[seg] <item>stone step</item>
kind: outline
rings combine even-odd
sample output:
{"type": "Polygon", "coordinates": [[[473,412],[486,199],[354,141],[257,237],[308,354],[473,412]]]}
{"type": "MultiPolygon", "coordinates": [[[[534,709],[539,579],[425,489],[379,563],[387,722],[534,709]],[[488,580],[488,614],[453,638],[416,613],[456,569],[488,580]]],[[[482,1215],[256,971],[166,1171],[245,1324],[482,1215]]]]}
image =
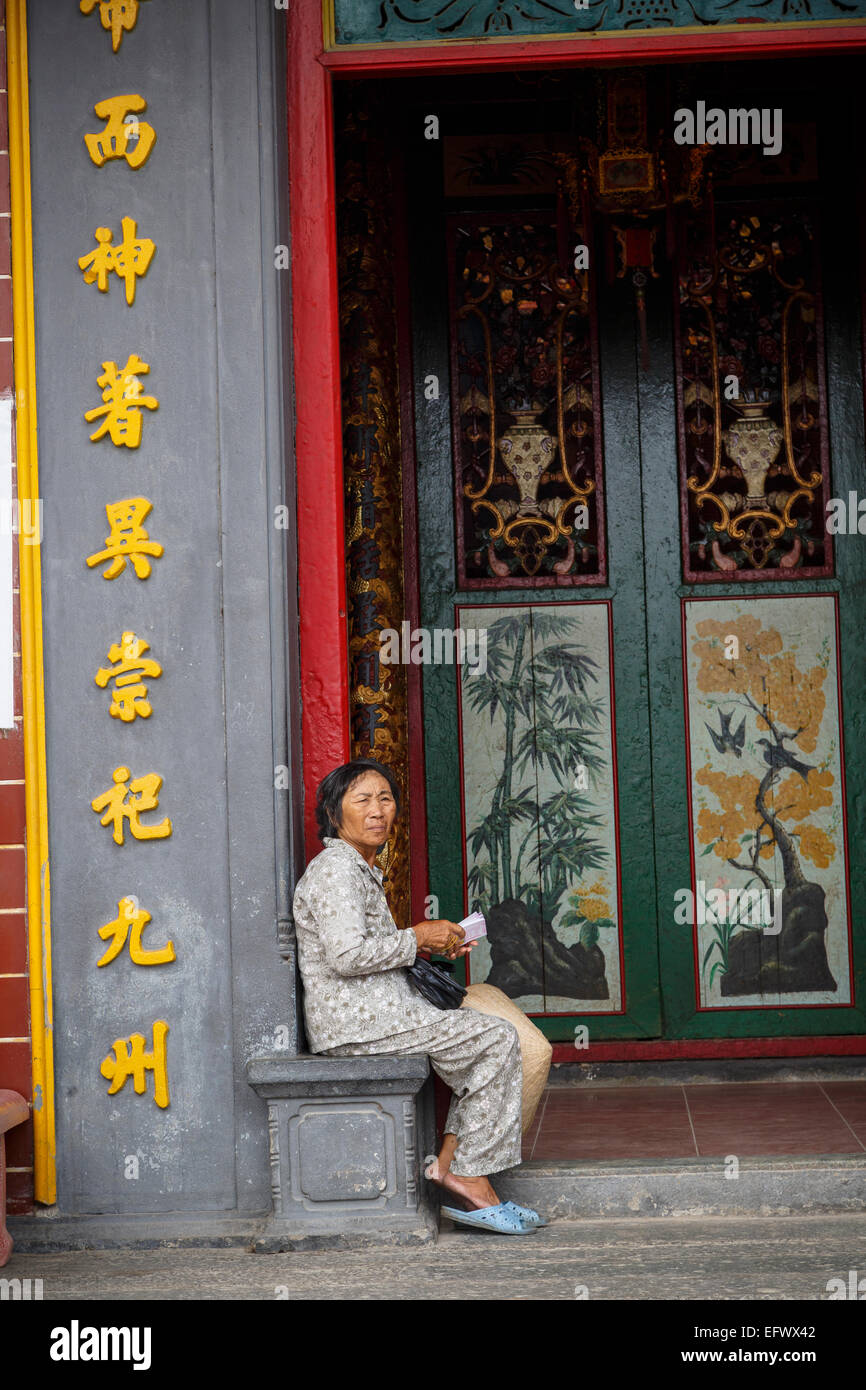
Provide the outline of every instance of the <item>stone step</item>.
{"type": "Polygon", "coordinates": [[[853,1155],[781,1156],[727,1160],[720,1157],[631,1161],[598,1161],[544,1160],[527,1162],[495,1182],[499,1197],[533,1207],[550,1219],[654,1216],[659,1217],[777,1215],[866,1212],[866,1153],[853,1155]]]}
{"type": "Polygon", "coordinates": [[[616,1062],[578,1062],[556,1063],[552,1066],[547,1083],[549,1089],[578,1087],[722,1084],[734,1082],[791,1082],[833,1080],[863,1080],[866,1075],[866,1056],[826,1056],[819,1057],[647,1060],[616,1062]]]}

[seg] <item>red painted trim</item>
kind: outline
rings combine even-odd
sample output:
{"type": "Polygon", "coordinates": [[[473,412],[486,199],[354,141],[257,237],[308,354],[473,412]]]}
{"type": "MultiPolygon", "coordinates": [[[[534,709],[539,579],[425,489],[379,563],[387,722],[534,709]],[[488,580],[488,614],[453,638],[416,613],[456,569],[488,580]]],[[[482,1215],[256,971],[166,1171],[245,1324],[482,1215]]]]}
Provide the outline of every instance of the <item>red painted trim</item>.
{"type": "Polygon", "coordinates": [[[321,11],[315,4],[292,5],[288,22],[288,103],[295,419],[303,761],[306,847],[310,857],[320,850],[314,819],[316,786],[326,773],[349,758],[348,647],[346,609],[344,517],[332,91],[329,75],[316,60],[322,50],[321,11]]]}
{"type": "Polygon", "coordinates": [[[370,76],[433,73],[442,75],[470,71],[516,70],[532,66],[545,68],[641,64],[660,62],[692,62],[697,58],[739,59],[753,57],[803,56],[813,53],[856,52],[866,48],[866,28],[856,24],[783,26],[774,23],[765,27],[703,30],[697,33],[665,32],[622,33],[615,35],[585,35],[577,39],[531,40],[483,40],[465,43],[414,44],[407,47],[387,44],[366,48],[331,50],[318,58],[323,67],[337,75],[370,76]]]}
{"type": "Polygon", "coordinates": [[[860,1034],[851,1036],[767,1038],[728,1038],[716,1040],[688,1039],[598,1043],[576,1052],[573,1044],[553,1043],[553,1062],[578,1065],[598,1062],[706,1059],[723,1059],[760,1057],[866,1056],[866,1035],[860,1034]]]}
{"type": "Polygon", "coordinates": [[[834,603],[836,662],[837,729],[839,740],[840,781],[842,797],[843,823],[844,877],[846,889],[848,958],[850,1001],[810,1003],[795,1003],[786,1001],[781,1005],[773,1003],[746,1005],[703,1005],[700,1000],[699,932],[697,923],[693,923],[693,948],[696,1013],[712,1013],[739,1014],[770,1009],[779,1010],[852,1009],[856,1008],[850,887],[850,856],[847,831],[847,817],[841,675],[839,593],[819,590],[794,594],[739,594],[732,596],[703,596],[681,598],[681,631],[686,763],[688,794],[689,841],[691,892],[696,895],[696,862],[694,832],[694,808],[690,732],[686,611],[689,604],[746,600],[788,602],[797,598],[830,597],[834,603]]]}

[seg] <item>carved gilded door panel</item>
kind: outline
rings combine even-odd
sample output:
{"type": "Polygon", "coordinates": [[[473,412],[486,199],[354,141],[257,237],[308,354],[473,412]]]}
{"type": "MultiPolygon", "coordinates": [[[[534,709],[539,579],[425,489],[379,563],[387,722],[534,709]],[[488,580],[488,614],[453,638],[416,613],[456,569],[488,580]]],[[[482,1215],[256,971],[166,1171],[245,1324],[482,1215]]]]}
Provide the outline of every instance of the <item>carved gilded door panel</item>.
{"type": "Polygon", "coordinates": [[[603,584],[606,578],[601,414],[598,381],[597,322],[589,273],[574,271],[568,242],[563,248],[554,216],[492,212],[450,216],[448,225],[453,443],[455,466],[458,583],[462,589],[603,584]]]}
{"type": "Polygon", "coordinates": [[[816,202],[781,198],[775,202],[737,201],[719,205],[713,220],[694,221],[678,261],[679,310],[675,318],[684,577],[690,582],[779,579],[793,574],[817,580],[833,574],[833,543],[825,525],[830,482],[819,215],[816,202]]]}

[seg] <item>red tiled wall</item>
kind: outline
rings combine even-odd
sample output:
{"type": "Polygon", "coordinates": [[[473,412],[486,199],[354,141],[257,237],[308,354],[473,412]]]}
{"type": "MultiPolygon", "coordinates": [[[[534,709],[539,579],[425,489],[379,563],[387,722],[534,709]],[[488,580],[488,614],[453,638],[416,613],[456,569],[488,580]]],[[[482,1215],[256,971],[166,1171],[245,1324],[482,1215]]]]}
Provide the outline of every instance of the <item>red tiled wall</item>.
{"type": "MultiPolygon", "coordinates": [[[[0,730],[0,1088],[13,1089],[31,1100],[31,1066],[26,921],[24,763],[22,728],[18,538],[13,536],[13,639],[15,679],[14,730],[0,730]]],[[[0,397],[9,398],[14,395],[12,340],[12,304],[5,2],[0,0],[0,397]]],[[[7,1210],[22,1214],[33,1210],[33,1164],[32,1121],[11,1130],[6,1136],[7,1174],[7,1210]]],[[[13,473],[13,497],[17,485],[13,473]]]]}

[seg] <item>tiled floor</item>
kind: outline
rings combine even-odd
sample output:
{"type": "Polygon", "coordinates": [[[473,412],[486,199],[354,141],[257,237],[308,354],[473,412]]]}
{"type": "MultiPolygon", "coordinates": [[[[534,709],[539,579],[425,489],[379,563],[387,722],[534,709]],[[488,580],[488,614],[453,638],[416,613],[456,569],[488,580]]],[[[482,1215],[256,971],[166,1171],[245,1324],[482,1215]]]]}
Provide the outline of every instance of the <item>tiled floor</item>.
{"type": "Polygon", "coordinates": [[[866,1154],[866,1080],[692,1084],[636,1087],[550,1087],[545,1092],[534,1121],[524,1141],[524,1160],[562,1159],[585,1160],[779,1155],[866,1154]]]}

